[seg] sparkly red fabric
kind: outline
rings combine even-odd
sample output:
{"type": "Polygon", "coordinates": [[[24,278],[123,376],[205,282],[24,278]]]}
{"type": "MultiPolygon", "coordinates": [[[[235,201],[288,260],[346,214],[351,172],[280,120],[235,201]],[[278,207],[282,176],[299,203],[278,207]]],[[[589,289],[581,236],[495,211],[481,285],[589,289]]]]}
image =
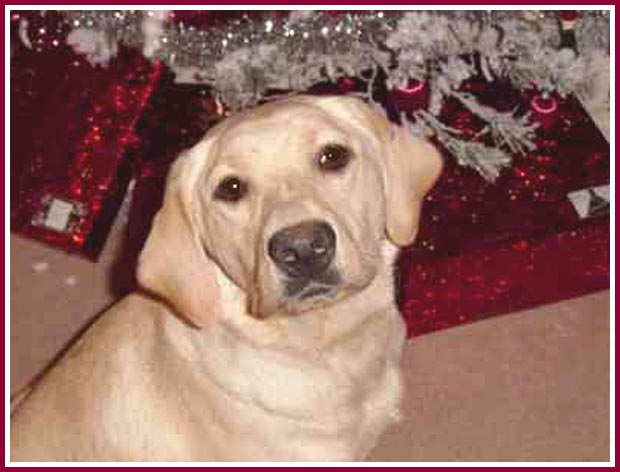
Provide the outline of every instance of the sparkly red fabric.
{"type": "Polygon", "coordinates": [[[96,258],[123,197],[132,173],[133,157],[139,143],[133,129],[160,75],[161,65],[153,65],[138,53],[122,49],[106,68],[92,67],[65,44],[66,28],[55,13],[26,12],[33,49],[22,47],[12,48],[11,71],[11,230],[63,249],[96,258]],[[46,221],[55,202],[68,209],[60,222],[46,221]]]}
{"type": "Polygon", "coordinates": [[[136,289],[135,269],[139,254],[149,233],[155,214],[162,204],[166,177],[171,164],[182,150],[189,148],[201,139],[207,130],[222,118],[208,86],[192,84],[175,84],[171,73],[164,70],[157,88],[152,94],[136,127],[136,134],[141,143],[138,155],[139,163],[135,172],[136,182],[132,196],[128,219],[129,223],[125,228],[124,242],[121,253],[112,272],[111,285],[115,295],[124,295],[136,289]]]}
{"type": "MultiPolygon", "coordinates": [[[[444,172],[426,199],[419,236],[414,245],[402,251],[397,266],[399,303],[411,336],[495,315],[573,297],[609,287],[610,248],[609,219],[607,215],[581,220],[566,195],[571,191],[609,183],[609,145],[576,100],[556,100],[554,111],[544,114],[550,107],[541,107],[543,115],[533,107],[537,94],[517,95],[508,88],[498,85],[495,90],[482,92],[488,102],[497,101],[499,107],[521,106],[525,112],[529,107],[541,123],[536,139],[538,150],[516,158],[512,168],[505,170],[495,184],[487,183],[475,172],[458,166],[452,157],[446,156],[444,172]]],[[[454,103],[444,109],[444,120],[465,129],[476,131],[475,120],[454,103]]],[[[478,84],[468,84],[474,90],[478,84]]]]}
{"type": "MultiPolygon", "coordinates": [[[[504,170],[495,184],[486,182],[475,171],[458,166],[453,157],[445,155],[445,170],[426,200],[419,236],[414,245],[401,251],[396,270],[399,304],[411,336],[503,313],[571,297],[608,287],[610,247],[608,215],[580,220],[567,197],[567,192],[609,183],[609,145],[576,101],[517,92],[505,84],[471,80],[462,87],[496,109],[531,112],[540,126],[536,134],[537,150],[515,158],[513,167],[504,170]]],[[[132,174],[138,177],[130,218],[122,272],[129,275],[161,199],[166,171],[177,152],[195,142],[217,118],[213,102],[206,87],[174,85],[159,65],[152,66],[138,54],[123,50],[107,69],[93,68],[64,46],[61,26],[50,34],[51,23],[39,24],[31,18],[32,37],[44,26],[48,31],[41,37],[43,52],[17,50],[11,62],[11,229],[67,250],[97,256],[132,174]],[[67,231],[55,231],[34,223],[49,203],[49,197],[76,203],[77,209],[67,231]],[[49,46],[58,37],[59,48],[49,46]]],[[[389,113],[398,117],[398,111],[411,112],[428,104],[429,90],[425,83],[412,82],[406,89],[384,96],[389,113]]],[[[454,99],[442,108],[442,120],[473,138],[483,125],[454,99]]],[[[356,79],[344,79],[339,88],[356,88],[356,79]]],[[[121,282],[119,293],[133,288],[134,280],[121,282]]],[[[178,20],[211,22],[211,18],[183,18],[180,12],[178,20]]],[[[48,16],[41,16],[41,22],[51,21],[48,16]]]]}

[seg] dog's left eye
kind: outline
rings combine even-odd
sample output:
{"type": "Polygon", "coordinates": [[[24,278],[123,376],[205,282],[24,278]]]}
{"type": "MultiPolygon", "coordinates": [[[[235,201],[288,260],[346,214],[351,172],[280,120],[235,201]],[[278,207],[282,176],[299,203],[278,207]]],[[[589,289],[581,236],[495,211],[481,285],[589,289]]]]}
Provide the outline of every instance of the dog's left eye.
{"type": "Polygon", "coordinates": [[[214,198],[228,202],[236,202],[245,196],[248,190],[247,184],[236,176],[229,176],[222,180],[214,191],[214,198]]]}
{"type": "Polygon", "coordinates": [[[351,156],[350,150],[346,147],[338,144],[330,144],[323,147],[319,152],[317,156],[317,163],[321,170],[328,171],[336,171],[342,169],[349,163],[351,156]]]}

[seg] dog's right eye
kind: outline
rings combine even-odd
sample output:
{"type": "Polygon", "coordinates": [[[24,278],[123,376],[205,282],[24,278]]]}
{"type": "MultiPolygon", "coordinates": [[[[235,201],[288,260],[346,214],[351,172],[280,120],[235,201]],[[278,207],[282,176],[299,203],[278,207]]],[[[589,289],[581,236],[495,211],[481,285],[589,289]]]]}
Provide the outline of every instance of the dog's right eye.
{"type": "Polygon", "coordinates": [[[247,194],[248,188],[247,183],[235,176],[230,176],[223,179],[218,185],[214,192],[214,198],[220,200],[227,202],[236,202],[242,199],[247,194]]]}
{"type": "Polygon", "coordinates": [[[337,144],[328,144],[320,150],[317,156],[317,162],[320,169],[327,172],[339,171],[344,168],[349,163],[351,156],[349,149],[347,147],[337,144]]]}

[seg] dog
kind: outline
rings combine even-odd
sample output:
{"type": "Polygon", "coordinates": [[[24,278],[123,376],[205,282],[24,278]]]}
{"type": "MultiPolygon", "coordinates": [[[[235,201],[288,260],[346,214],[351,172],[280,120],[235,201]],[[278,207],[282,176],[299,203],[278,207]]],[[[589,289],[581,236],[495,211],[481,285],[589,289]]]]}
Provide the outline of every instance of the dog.
{"type": "Polygon", "coordinates": [[[403,387],[400,359],[406,329],[394,301],[393,264],[398,247],[411,244],[416,236],[423,198],[441,172],[442,160],[438,151],[357,98],[338,96],[298,96],[262,105],[233,115],[211,129],[199,143],[176,159],[168,177],[164,199],[139,259],[137,274],[142,290],[126,297],[101,316],[23,400],[11,418],[11,460],[18,461],[362,461],[385,429],[400,418],[403,387]]]}

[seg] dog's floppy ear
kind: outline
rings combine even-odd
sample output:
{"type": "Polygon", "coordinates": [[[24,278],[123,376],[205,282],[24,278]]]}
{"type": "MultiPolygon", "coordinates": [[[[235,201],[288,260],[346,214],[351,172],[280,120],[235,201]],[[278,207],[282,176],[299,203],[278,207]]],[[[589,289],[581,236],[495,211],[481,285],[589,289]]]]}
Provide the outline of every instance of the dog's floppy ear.
{"type": "Polygon", "coordinates": [[[422,204],[425,195],[429,191],[442,170],[442,159],[440,154],[434,146],[424,139],[415,136],[405,128],[389,123],[389,131],[386,136],[385,149],[386,199],[386,228],[389,238],[396,244],[400,246],[406,246],[413,243],[417,234],[422,204]]]}
{"type": "Polygon", "coordinates": [[[390,123],[386,116],[357,98],[342,96],[332,96],[310,97],[306,96],[293,99],[302,102],[312,104],[330,112],[335,117],[345,120],[373,137],[376,144],[375,152],[382,152],[386,194],[386,231],[392,242],[400,246],[407,246],[413,242],[417,234],[421,208],[424,196],[430,189],[441,172],[443,162],[440,154],[432,144],[422,138],[417,137],[403,127],[390,123]]]}
{"type": "Polygon", "coordinates": [[[208,141],[203,141],[189,151],[179,157],[172,167],[168,178],[162,207],[156,215],[148,238],[139,258],[137,278],[142,287],[162,298],[172,305],[180,315],[198,326],[204,326],[212,321],[219,304],[219,291],[216,279],[214,262],[207,257],[200,241],[196,226],[194,204],[195,187],[207,156],[209,145],[208,141]]]}

